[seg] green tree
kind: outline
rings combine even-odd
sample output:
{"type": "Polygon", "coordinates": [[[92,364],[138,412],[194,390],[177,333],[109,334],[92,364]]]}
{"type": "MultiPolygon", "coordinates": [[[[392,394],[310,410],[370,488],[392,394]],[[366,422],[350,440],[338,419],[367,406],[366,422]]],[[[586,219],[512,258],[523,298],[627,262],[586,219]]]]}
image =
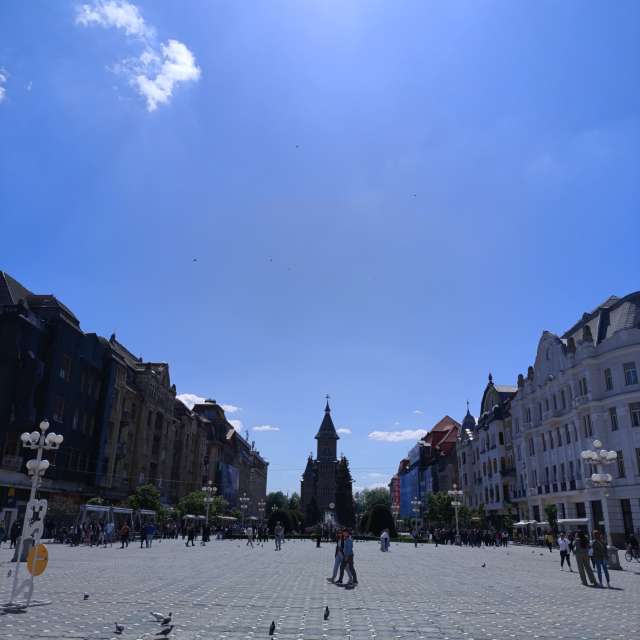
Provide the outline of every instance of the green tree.
{"type": "Polygon", "coordinates": [[[487,524],[487,520],[485,507],[482,502],[476,509],[472,519],[474,519],[477,526],[482,529],[485,529],[487,524]]]}
{"type": "Polygon", "coordinates": [[[300,497],[298,493],[297,492],[293,492],[290,497],[288,503],[288,509],[291,511],[295,511],[300,509],[300,497]]]}
{"type": "Polygon", "coordinates": [[[129,505],[133,510],[144,509],[155,510],[157,514],[163,509],[160,500],[160,494],[157,488],[151,484],[138,486],[134,493],[128,498],[129,505]]]}
{"type": "Polygon", "coordinates": [[[48,501],[48,506],[46,518],[49,522],[54,522],[61,525],[68,525],[74,523],[79,514],[79,509],[80,505],[76,503],[70,498],[59,496],[55,496],[48,501]]]}
{"type": "Polygon", "coordinates": [[[558,519],[557,514],[558,512],[556,504],[547,504],[544,508],[545,514],[551,530],[557,535],[558,529],[558,519]]]}
{"type": "Polygon", "coordinates": [[[391,537],[396,537],[395,524],[389,507],[383,504],[375,504],[369,513],[367,526],[367,530],[375,536],[379,536],[384,529],[389,529],[391,537]]]}
{"type": "Polygon", "coordinates": [[[279,509],[274,511],[270,513],[268,521],[268,526],[269,530],[273,535],[274,528],[279,521],[284,528],[286,532],[290,532],[292,528],[291,520],[289,516],[289,512],[283,509],[279,509]]]}
{"type": "Polygon", "coordinates": [[[454,510],[451,504],[451,498],[443,491],[429,494],[426,513],[427,518],[432,526],[450,526],[454,519],[454,510]]]}
{"type": "MultiPolygon", "coordinates": [[[[205,511],[204,492],[199,490],[190,493],[183,497],[177,505],[177,509],[181,517],[187,514],[198,515],[204,515],[205,511]]],[[[221,496],[215,496],[210,506],[209,512],[210,516],[224,513],[228,507],[228,502],[221,496]]]]}
{"type": "Polygon", "coordinates": [[[87,500],[86,504],[91,505],[101,506],[105,505],[105,500],[101,497],[97,496],[87,500]]]}
{"type": "Polygon", "coordinates": [[[267,514],[271,513],[273,508],[285,510],[288,506],[288,502],[286,497],[283,492],[279,491],[275,492],[272,492],[267,495],[265,503],[266,505],[265,509],[267,514]]]}
{"type": "Polygon", "coordinates": [[[388,489],[384,487],[375,487],[377,488],[365,489],[361,492],[364,509],[366,511],[371,511],[374,505],[380,504],[390,508],[391,504],[390,493],[388,489]]]}

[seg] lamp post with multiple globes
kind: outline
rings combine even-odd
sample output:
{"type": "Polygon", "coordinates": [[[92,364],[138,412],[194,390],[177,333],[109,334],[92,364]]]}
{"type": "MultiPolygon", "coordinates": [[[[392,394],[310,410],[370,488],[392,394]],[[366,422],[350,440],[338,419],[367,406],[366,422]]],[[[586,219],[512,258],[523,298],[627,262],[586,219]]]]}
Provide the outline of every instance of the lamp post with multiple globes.
{"type": "Polygon", "coordinates": [[[456,544],[460,544],[459,525],[458,510],[462,505],[463,490],[457,490],[457,485],[453,483],[453,488],[447,492],[449,497],[452,498],[451,505],[454,509],[455,514],[456,536],[456,544]]]}
{"type": "Polygon", "coordinates": [[[29,539],[32,548],[37,550],[44,526],[44,519],[47,509],[47,499],[36,499],[36,492],[46,471],[50,466],[50,462],[42,457],[44,451],[54,451],[59,449],[64,439],[62,435],[51,432],[47,433],[50,423],[44,419],[39,425],[39,430],[23,433],[20,437],[23,447],[37,452],[36,457],[27,461],[26,466],[28,475],[31,476],[31,487],[29,499],[26,507],[21,534],[16,552],[16,563],[10,600],[8,607],[25,607],[29,605],[33,591],[33,573],[18,585],[19,570],[26,539],[29,539]],[[23,592],[26,594],[25,603],[20,605],[15,598],[23,592]]]}
{"type": "MultiPolygon", "coordinates": [[[[217,487],[214,486],[210,479],[207,484],[201,488],[204,494],[205,514],[205,526],[208,531],[209,524],[209,512],[211,504],[214,502],[214,499],[217,492],[217,487]]],[[[206,542],[205,537],[209,537],[204,535],[203,536],[202,545],[204,546],[206,542]]]]}
{"type": "Polygon", "coordinates": [[[600,440],[594,440],[593,443],[594,450],[588,449],[581,452],[581,458],[595,467],[596,471],[590,475],[590,481],[594,487],[599,487],[603,489],[602,507],[607,545],[607,555],[610,568],[616,569],[620,569],[620,566],[617,548],[613,545],[610,528],[609,516],[607,502],[608,494],[608,490],[612,483],[613,479],[611,473],[600,472],[600,467],[604,467],[617,462],[617,453],[614,451],[607,451],[600,440]]]}
{"type": "Polygon", "coordinates": [[[244,531],[244,529],[246,512],[248,508],[250,500],[249,495],[248,497],[245,491],[239,499],[240,503],[240,507],[242,514],[242,527],[244,531]]]}

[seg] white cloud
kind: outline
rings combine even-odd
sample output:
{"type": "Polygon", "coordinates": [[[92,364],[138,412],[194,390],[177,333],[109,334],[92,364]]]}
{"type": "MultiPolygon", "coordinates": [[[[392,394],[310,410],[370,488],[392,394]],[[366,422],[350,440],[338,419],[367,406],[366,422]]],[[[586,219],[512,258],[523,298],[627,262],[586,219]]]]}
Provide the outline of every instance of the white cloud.
{"type": "Polygon", "coordinates": [[[228,420],[228,421],[237,432],[241,432],[243,430],[244,426],[241,420],[233,419],[232,420],[228,420]]]}
{"type": "Polygon", "coordinates": [[[185,44],[175,39],[170,39],[164,43],[158,43],[155,36],[155,29],[146,24],[138,8],[125,0],[95,0],[92,5],[85,4],[78,8],[76,16],[76,24],[85,27],[95,25],[122,30],[128,37],[138,39],[143,50],[137,57],[127,58],[112,66],[112,71],[123,74],[140,95],[145,98],[148,111],[155,111],[159,105],[166,104],[171,100],[176,86],[181,83],[197,81],[201,75],[201,70],[197,65],[194,55],[185,44]]]}
{"type": "Polygon", "coordinates": [[[4,86],[6,83],[8,78],[8,74],[5,69],[0,67],[0,104],[5,98],[6,94],[6,90],[4,86]]]}
{"type": "Polygon", "coordinates": [[[421,410],[417,409],[412,412],[416,415],[421,415],[424,413],[421,410]]]}
{"type": "Polygon", "coordinates": [[[280,431],[280,428],[275,426],[269,425],[258,425],[260,426],[255,426],[253,427],[253,431],[262,432],[275,432],[280,431]]]}
{"type": "Polygon", "coordinates": [[[145,38],[153,37],[155,31],[146,24],[138,8],[125,0],[98,0],[91,5],[85,4],[77,8],[76,19],[76,24],[84,26],[95,24],[106,27],[112,27],[123,30],[127,35],[145,38]]]}
{"type": "Polygon", "coordinates": [[[375,482],[369,484],[363,485],[357,484],[353,486],[353,492],[356,493],[361,492],[366,489],[388,488],[389,484],[385,482],[375,482]]]}
{"type": "Polygon", "coordinates": [[[225,413],[235,413],[242,410],[240,409],[242,408],[229,404],[222,404],[221,406],[225,413]]]}
{"type": "Polygon", "coordinates": [[[154,111],[159,104],[163,104],[169,101],[173,94],[174,86],[181,82],[197,81],[201,74],[200,68],[196,65],[194,54],[182,43],[173,39],[162,45],[162,51],[163,61],[161,67],[153,79],[146,73],[142,73],[136,76],[135,81],[139,91],[146,99],[148,111],[154,111]]]}
{"type": "Polygon", "coordinates": [[[416,441],[418,440],[428,433],[427,430],[421,429],[416,429],[414,430],[386,431],[373,431],[368,434],[368,438],[376,441],[392,443],[408,441],[416,441]]]}
{"type": "Polygon", "coordinates": [[[340,434],[351,434],[352,432],[350,428],[344,427],[342,427],[337,429],[337,433],[340,434]]]}
{"type": "Polygon", "coordinates": [[[204,403],[206,399],[195,394],[187,393],[179,394],[175,397],[179,400],[184,404],[191,410],[195,404],[204,403]]]}
{"type": "Polygon", "coordinates": [[[384,479],[389,477],[389,474],[386,474],[378,472],[370,472],[365,475],[369,478],[371,478],[376,479],[374,478],[384,479]]]}

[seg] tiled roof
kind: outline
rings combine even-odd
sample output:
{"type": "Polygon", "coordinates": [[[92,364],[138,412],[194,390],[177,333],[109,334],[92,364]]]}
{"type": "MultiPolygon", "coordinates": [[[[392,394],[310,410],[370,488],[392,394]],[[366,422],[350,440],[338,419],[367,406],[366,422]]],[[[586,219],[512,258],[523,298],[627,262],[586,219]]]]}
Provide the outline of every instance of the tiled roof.
{"type": "Polygon", "coordinates": [[[0,271],[0,306],[11,305],[16,305],[20,299],[27,301],[28,297],[35,295],[4,271],[0,271]]]}

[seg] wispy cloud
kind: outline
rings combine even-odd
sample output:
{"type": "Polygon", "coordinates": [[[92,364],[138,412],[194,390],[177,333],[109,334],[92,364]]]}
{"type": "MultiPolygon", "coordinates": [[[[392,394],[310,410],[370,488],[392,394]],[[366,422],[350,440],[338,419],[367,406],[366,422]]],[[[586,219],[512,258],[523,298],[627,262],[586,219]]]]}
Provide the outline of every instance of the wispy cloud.
{"type": "Polygon", "coordinates": [[[423,411],[422,411],[418,409],[417,409],[413,411],[413,414],[418,415],[423,415],[423,411]]]}
{"type": "Polygon", "coordinates": [[[368,434],[368,438],[375,441],[392,443],[408,441],[417,441],[428,433],[425,429],[415,429],[413,430],[383,431],[373,431],[368,434]]]}
{"type": "Polygon", "coordinates": [[[241,408],[237,406],[230,404],[222,404],[221,406],[225,413],[235,413],[241,411],[241,408]]]}
{"type": "Polygon", "coordinates": [[[179,400],[184,404],[191,410],[195,404],[204,403],[206,399],[195,394],[187,393],[179,394],[175,397],[179,400]]]}
{"type": "Polygon", "coordinates": [[[6,93],[5,85],[7,81],[8,77],[8,73],[4,68],[0,67],[0,103],[5,99],[6,93]]]}
{"type": "Polygon", "coordinates": [[[253,427],[253,431],[260,432],[275,432],[280,431],[280,428],[276,426],[268,425],[258,425],[260,426],[255,426],[253,427]]]}
{"type": "Polygon", "coordinates": [[[346,427],[342,427],[337,429],[337,433],[339,434],[348,435],[352,433],[351,429],[346,427]]]}
{"type": "Polygon", "coordinates": [[[155,111],[159,105],[168,103],[172,97],[176,86],[181,83],[197,81],[201,75],[201,70],[197,65],[194,55],[185,44],[175,39],[170,39],[162,44],[157,41],[155,29],[146,23],[137,6],[125,0],[94,0],[93,4],[84,4],[77,8],[75,24],[85,27],[96,25],[106,28],[113,28],[123,31],[127,37],[138,42],[141,49],[138,57],[124,59],[113,66],[113,70],[124,75],[128,81],[146,101],[148,111],[155,111]]]}

